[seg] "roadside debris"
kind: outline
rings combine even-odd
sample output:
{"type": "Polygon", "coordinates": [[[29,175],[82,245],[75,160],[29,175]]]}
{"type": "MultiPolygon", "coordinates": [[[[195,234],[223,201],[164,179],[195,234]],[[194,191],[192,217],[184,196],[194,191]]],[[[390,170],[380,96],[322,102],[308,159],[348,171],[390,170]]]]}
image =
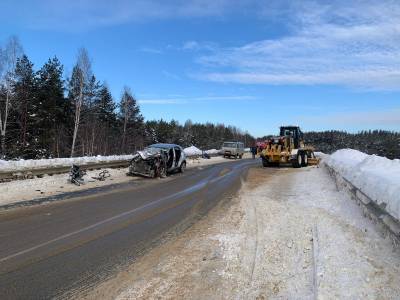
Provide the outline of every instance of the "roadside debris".
{"type": "Polygon", "coordinates": [[[86,174],[86,172],[80,169],[81,168],[77,165],[72,165],[71,170],[69,176],[71,184],[72,183],[78,186],[85,183],[84,182],[83,176],[87,175],[86,174]]]}
{"type": "Polygon", "coordinates": [[[101,181],[105,181],[105,179],[111,177],[111,175],[108,170],[104,170],[100,172],[97,177],[95,176],[91,178],[101,181]]]}

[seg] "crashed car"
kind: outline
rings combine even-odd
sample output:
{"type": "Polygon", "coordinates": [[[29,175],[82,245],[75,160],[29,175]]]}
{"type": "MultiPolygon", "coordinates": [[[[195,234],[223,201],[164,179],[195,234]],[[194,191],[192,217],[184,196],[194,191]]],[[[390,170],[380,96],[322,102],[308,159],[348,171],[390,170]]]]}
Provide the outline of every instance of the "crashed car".
{"type": "Polygon", "coordinates": [[[159,177],[165,177],[169,173],[176,172],[174,171],[184,172],[186,167],[186,157],[182,147],[175,144],[153,144],[141,151],[137,151],[130,163],[128,175],[139,175],[152,178],[159,177]]]}

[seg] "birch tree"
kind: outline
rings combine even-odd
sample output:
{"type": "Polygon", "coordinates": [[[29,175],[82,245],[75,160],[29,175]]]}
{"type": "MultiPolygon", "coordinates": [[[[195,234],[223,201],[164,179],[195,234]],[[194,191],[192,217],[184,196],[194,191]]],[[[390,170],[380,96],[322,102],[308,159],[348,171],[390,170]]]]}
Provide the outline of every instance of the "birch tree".
{"type": "Polygon", "coordinates": [[[79,126],[80,124],[81,113],[84,102],[85,95],[84,93],[85,87],[90,79],[92,74],[91,67],[91,63],[88,54],[87,50],[85,48],[81,48],[78,52],[77,62],[73,70],[70,85],[70,90],[75,109],[74,116],[74,122],[73,137],[70,156],[73,157],[75,153],[75,149],[79,126]]]}
{"type": "Polygon", "coordinates": [[[15,71],[16,65],[18,58],[22,56],[23,50],[21,44],[16,36],[11,36],[8,40],[4,48],[2,50],[0,47],[0,86],[5,92],[5,99],[1,100],[0,115],[0,157],[5,157],[6,153],[6,138],[7,126],[10,110],[12,106],[12,89],[13,83],[15,79],[15,71]]]}

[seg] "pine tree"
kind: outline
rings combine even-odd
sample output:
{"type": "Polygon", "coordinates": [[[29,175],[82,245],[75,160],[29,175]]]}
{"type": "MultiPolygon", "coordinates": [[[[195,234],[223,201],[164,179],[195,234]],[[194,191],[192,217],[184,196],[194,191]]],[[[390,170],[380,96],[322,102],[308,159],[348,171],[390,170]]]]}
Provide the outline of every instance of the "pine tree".
{"type": "Polygon", "coordinates": [[[113,153],[112,151],[116,150],[115,146],[118,141],[115,137],[119,136],[118,128],[118,124],[116,112],[115,113],[116,105],[110,92],[106,83],[104,83],[100,88],[98,93],[98,97],[96,98],[95,107],[96,124],[98,136],[99,136],[97,148],[97,153],[100,153],[104,155],[113,153]]]}
{"type": "Polygon", "coordinates": [[[46,151],[48,157],[58,157],[67,155],[63,150],[65,147],[65,140],[68,140],[68,136],[65,133],[66,128],[68,128],[68,116],[72,110],[64,96],[64,82],[62,78],[63,67],[57,57],[52,58],[54,59],[49,59],[47,63],[37,72],[37,98],[39,105],[38,109],[36,126],[40,136],[39,141],[40,147],[46,151]]]}
{"type": "Polygon", "coordinates": [[[121,148],[123,153],[132,152],[140,143],[136,140],[143,137],[143,117],[140,112],[140,109],[138,105],[136,100],[132,94],[131,90],[127,87],[125,87],[121,99],[119,107],[120,109],[120,119],[122,123],[122,131],[121,148]]]}
{"type": "Polygon", "coordinates": [[[83,124],[82,125],[82,135],[81,139],[82,149],[82,154],[91,156],[94,155],[95,150],[95,146],[98,135],[97,127],[99,126],[97,118],[97,107],[101,84],[97,81],[96,76],[92,74],[90,78],[87,82],[84,89],[84,100],[81,120],[83,124]]]}
{"type": "Polygon", "coordinates": [[[71,152],[70,156],[73,157],[75,153],[75,149],[77,140],[78,130],[79,129],[81,112],[83,104],[83,93],[84,81],[82,72],[78,65],[75,65],[73,69],[71,77],[68,81],[68,101],[70,101],[72,109],[72,113],[70,116],[70,120],[71,124],[73,124],[71,129],[72,135],[72,141],[71,152]]]}
{"type": "Polygon", "coordinates": [[[13,85],[14,95],[16,100],[17,112],[17,119],[19,132],[19,136],[17,144],[19,155],[25,158],[34,158],[38,155],[41,156],[41,150],[38,146],[38,138],[39,134],[35,126],[37,115],[39,108],[36,95],[36,78],[33,69],[33,65],[29,60],[27,56],[23,55],[17,62],[15,72],[15,81],[13,85]]]}

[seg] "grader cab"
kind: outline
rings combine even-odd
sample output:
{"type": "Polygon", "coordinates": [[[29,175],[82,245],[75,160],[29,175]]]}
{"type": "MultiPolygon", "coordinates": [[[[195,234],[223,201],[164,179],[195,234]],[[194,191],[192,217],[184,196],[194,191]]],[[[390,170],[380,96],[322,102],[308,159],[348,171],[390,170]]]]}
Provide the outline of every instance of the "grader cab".
{"type": "Polygon", "coordinates": [[[303,134],[298,126],[282,126],[280,129],[280,135],[267,140],[263,149],[260,154],[263,166],[266,167],[273,165],[285,164],[286,163],[291,163],[293,167],[298,168],[318,164],[319,160],[315,157],[313,147],[305,145],[303,137],[303,134]]]}

